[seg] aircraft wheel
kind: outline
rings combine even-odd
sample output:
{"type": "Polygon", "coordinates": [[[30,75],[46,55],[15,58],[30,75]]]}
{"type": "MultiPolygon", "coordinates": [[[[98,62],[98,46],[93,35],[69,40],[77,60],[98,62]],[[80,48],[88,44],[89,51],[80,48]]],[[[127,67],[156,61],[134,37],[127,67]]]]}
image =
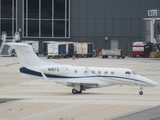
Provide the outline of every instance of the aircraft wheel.
{"type": "Polygon", "coordinates": [[[77,90],[73,88],[72,91],[73,94],[77,94],[79,92],[77,90]]]}
{"type": "Polygon", "coordinates": [[[143,95],[143,91],[139,91],[139,95],[143,95]]]}
{"type": "Polygon", "coordinates": [[[82,92],[82,90],[78,91],[77,91],[80,95],[82,92]]]}

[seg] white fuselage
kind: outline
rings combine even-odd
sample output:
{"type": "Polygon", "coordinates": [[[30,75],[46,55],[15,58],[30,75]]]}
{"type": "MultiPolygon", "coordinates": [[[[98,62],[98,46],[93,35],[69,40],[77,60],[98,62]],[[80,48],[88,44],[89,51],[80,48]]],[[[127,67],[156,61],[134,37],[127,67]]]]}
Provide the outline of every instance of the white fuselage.
{"type": "Polygon", "coordinates": [[[20,68],[20,71],[23,75],[40,77],[44,79],[50,80],[54,82],[62,84],[68,86],[73,87],[72,92],[74,94],[80,93],[84,90],[91,88],[95,88],[108,86],[117,85],[136,85],[140,86],[140,90],[139,94],[141,95],[143,94],[142,87],[143,86],[155,86],[158,84],[152,80],[149,79],[136,74],[136,73],[129,69],[123,68],[115,68],[95,67],[76,66],[66,65],[60,65],[56,63],[46,62],[48,61],[43,61],[37,57],[37,56],[33,50],[31,45],[26,44],[22,43],[6,43],[6,45],[12,46],[12,48],[16,50],[17,55],[20,62],[23,67],[20,68]]]}
{"type": "MultiPolygon", "coordinates": [[[[88,67],[80,66],[62,65],[49,65],[45,66],[41,66],[37,68],[32,67],[33,70],[36,70],[37,74],[31,74],[34,75],[38,75],[37,73],[40,73],[38,74],[44,73],[44,74],[49,80],[53,80],[54,82],[55,78],[57,83],[61,83],[63,84],[69,80],[69,79],[76,83],[76,81],[80,81],[79,80],[83,83],[95,83],[99,84],[96,86],[101,87],[102,87],[114,85],[130,85],[149,86],[155,86],[156,84],[155,82],[147,78],[141,76],[132,71],[132,70],[124,68],[114,68],[96,67],[88,67]]],[[[27,72],[26,74],[30,73],[34,73],[32,72],[27,72]]],[[[38,76],[40,77],[44,77],[40,75],[38,76]]],[[[20,73],[24,73],[23,71],[20,73]]],[[[28,69],[29,71],[29,68],[28,69]]]]}

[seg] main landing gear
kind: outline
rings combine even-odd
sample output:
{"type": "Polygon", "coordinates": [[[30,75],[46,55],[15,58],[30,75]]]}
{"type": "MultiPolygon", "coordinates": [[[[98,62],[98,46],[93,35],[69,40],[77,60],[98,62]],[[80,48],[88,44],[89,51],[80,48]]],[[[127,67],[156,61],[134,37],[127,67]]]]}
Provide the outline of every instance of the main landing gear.
{"type": "Polygon", "coordinates": [[[82,92],[82,90],[79,91],[74,88],[72,90],[73,95],[74,94],[81,94],[82,92]]]}
{"type": "Polygon", "coordinates": [[[139,95],[143,95],[143,90],[142,92],[143,88],[141,86],[140,88],[139,95]]]}

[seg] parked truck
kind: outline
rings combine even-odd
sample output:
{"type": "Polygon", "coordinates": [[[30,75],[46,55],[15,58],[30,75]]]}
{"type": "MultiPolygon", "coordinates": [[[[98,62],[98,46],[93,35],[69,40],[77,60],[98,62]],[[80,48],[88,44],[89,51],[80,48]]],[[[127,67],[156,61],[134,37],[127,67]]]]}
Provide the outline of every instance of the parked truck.
{"type": "Polygon", "coordinates": [[[141,56],[142,58],[144,55],[144,47],[146,44],[142,42],[134,42],[132,46],[132,53],[133,57],[141,56]]]}
{"type": "Polygon", "coordinates": [[[51,44],[56,42],[54,41],[43,41],[43,53],[45,57],[48,53],[48,44],[51,44]]]}
{"type": "Polygon", "coordinates": [[[66,44],[66,57],[72,57],[73,56],[75,52],[74,47],[74,42],[61,42],[65,44],[66,44]]]}
{"type": "Polygon", "coordinates": [[[106,49],[102,49],[102,58],[108,58],[108,56],[112,56],[113,59],[115,56],[118,60],[120,58],[124,59],[125,57],[123,50],[119,49],[113,50],[106,49]]]}
{"type": "Polygon", "coordinates": [[[54,42],[56,43],[51,43],[47,45],[48,47],[47,46],[48,50],[47,49],[48,53],[48,58],[52,58],[50,57],[55,58],[68,58],[68,55],[66,51],[66,46],[68,46],[64,43],[54,42]]]}
{"type": "Polygon", "coordinates": [[[93,50],[94,44],[90,42],[83,42],[81,43],[76,43],[74,44],[75,48],[75,53],[77,57],[92,57],[93,55],[93,50]]]}
{"type": "Polygon", "coordinates": [[[26,43],[27,43],[31,45],[32,45],[34,53],[35,52],[38,56],[39,52],[39,41],[27,41],[25,40],[21,42],[26,43]]]}
{"type": "Polygon", "coordinates": [[[55,47],[53,46],[55,44],[65,44],[66,46],[66,51],[65,55],[66,53],[65,57],[72,57],[75,52],[74,49],[74,42],[66,42],[52,41],[44,41],[43,44],[43,50],[44,56],[49,54],[51,53],[48,53],[48,51],[50,48],[50,51],[49,52],[53,51],[52,47],[55,47]],[[49,46],[49,47],[48,49],[48,44],[49,46]],[[51,45],[49,44],[52,44],[52,45],[51,45]]]}

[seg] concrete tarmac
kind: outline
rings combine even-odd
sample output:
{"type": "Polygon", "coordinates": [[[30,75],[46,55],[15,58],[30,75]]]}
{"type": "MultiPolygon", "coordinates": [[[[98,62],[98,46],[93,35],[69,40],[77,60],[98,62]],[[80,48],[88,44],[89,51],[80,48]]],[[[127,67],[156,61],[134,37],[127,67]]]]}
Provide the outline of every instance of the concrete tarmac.
{"type": "Polygon", "coordinates": [[[139,110],[135,112],[127,114],[122,115],[120,116],[115,117],[117,118],[108,119],[111,120],[160,120],[160,106],[156,106],[154,107],[145,109],[139,110]]]}
{"type": "Polygon", "coordinates": [[[116,85],[114,86],[101,88],[91,89],[85,91],[81,94],[72,94],[71,92],[72,88],[61,85],[57,85],[56,83],[40,79],[34,78],[35,79],[27,78],[23,78],[20,74],[19,70],[20,64],[16,63],[19,62],[17,57],[0,57],[0,102],[3,101],[10,100],[0,104],[0,120],[64,120],[105,120],[136,111],[159,105],[160,105],[160,82],[159,78],[160,74],[160,58],[135,58],[117,59],[113,58],[103,59],[99,57],[95,58],[81,58],[73,60],[71,58],[67,59],[46,59],[46,57],[40,57],[40,59],[48,61],[62,64],[66,64],[87,66],[108,67],[129,68],[135,71],[139,74],[151,79],[159,84],[154,88],[143,88],[144,95],[140,96],[139,93],[139,86],[120,86],[116,85]],[[15,64],[9,65],[13,63],[15,64]]]}

